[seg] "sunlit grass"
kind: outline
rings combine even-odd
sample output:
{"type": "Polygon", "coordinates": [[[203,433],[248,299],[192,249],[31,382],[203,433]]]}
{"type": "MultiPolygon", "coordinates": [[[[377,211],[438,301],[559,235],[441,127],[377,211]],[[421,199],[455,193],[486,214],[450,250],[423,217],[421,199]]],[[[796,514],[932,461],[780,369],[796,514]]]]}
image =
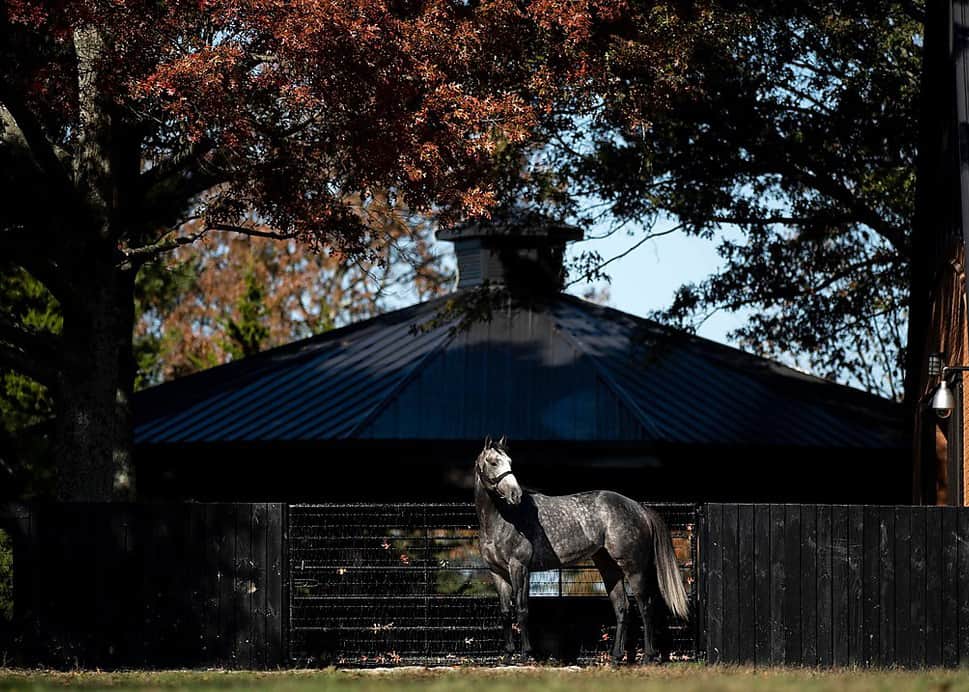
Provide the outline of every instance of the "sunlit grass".
{"type": "Polygon", "coordinates": [[[121,690],[181,689],[212,690],[241,689],[350,692],[403,690],[477,692],[567,692],[628,692],[639,690],[679,692],[769,690],[801,690],[805,691],[842,690],[862,692],[916,690],[945,692],[969,691],[969,671],[896,671],[767,669],[708,667],[697,664],[675,664],[657,668],[590,669],[518,668],[399,669],[388,671],[358,671],[346,670],[255,672],[202,671],[128,672],[118,673],[29,671],[0,669],[0,689],[44,690],[68,687],[121,690]]]}

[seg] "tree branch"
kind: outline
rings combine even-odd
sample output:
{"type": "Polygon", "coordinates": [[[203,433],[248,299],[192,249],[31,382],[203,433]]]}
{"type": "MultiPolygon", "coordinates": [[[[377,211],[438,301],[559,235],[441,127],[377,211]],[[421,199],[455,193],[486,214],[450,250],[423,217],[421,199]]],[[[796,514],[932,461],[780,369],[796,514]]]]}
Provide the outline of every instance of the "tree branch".
{"type": "Polygon", "coordinates": [[[131,266],[139,265],[156,258],[158,256],[182,246],[192,244],[205,235],[206,229],[198,232],[182,236],[174,236],[167,234],[160,240],[150,244],[132,248],[121,249],[123,264],[131,266]]]}
{"type": "Polygon", "coordinates": [[[56,354],[58,347],[58,339],[54,334],[31,329],[10,319],[4,315],[0,314],[0,340],[48,358],[52,358],[56,354]]]}
{"type": "Polygon", "coordinates": [[[884,220],[884,218],[862,202],[849,190],[832,179],[819,176],[803,171],[794,171],[794,177],[802,179],[805,183],[817,190],[837,200],[850,210],[860,223],[866,225],[883,237],[902,255],[908,255],[908,243],[902,230],[884,220]]]}
{"type": "Polygon", "coordinates": [[[55,387],[57,380],[57,370],[50,366],[55,360],[58,347],[58,339],[51,334],[27,329],[0,315],[0,366],[19,372],[50,388],[55,387]]]}
{"type": "Polygon", "coordinates": [[[228,224],[211,224],[206,226],[206,230],[225,232],[229,232],[244,235],[279,240],[287,240],[296,238],[297,234],[291,233],[284,234],[272,231],[262,231],[253,228],[228,224]]]}
{"type": "Polygon", "coordinates": [[[682,229],[685,224],[679,224],[671,228],[660,232],[647,234],[633,245],[621,253],[612,257],[593,268],[583,272],[581,276],[567,283],[564,288],[568,288],[577,283],[590,279],[608,265],[630,254],[649,240],[664,236],[669,235],[682,229]]]}
{"type": "Polygon", "coordinates": [[[208,140],[193,143],[185,149],[177,153],[141,174],[140,179],[142,189],[150,192],[153,187],[164,182],[172,176],[186,171],[195,163],[201,160],[206,154],[212,150],[214,145],[208,140]]]}
{"type": "Polygon", "coordinates": [[[839,215],[810,217],[772,216],[763,217],[751,216],[731,216],[710,216],[709,220],[716,223],[722,223],[743,226],[758,226],[778,224],[782,225],[801,226],[822,223],[836,224],[857,221],[856,217],[849,215],[839,215]]]}
{"type": "Polygon", "coordinates": [[[19,227],[0,231],[0,255],[24,269],[45,286],[58,301],[63,302],[71,294],[71,290],[53,255],[48,238],[33,228],[19,227]]]}
{"type": "Polygon", "coordinates": [[[53,391],[57,386],[57,371],[51,368],[49,364],[14,346],[0,342],[0,368],[16,372],[21,374],[43,385],[53,391]]]}
{"type": "Polygon", "coordinates": [[[57,149],[48,139],[25,103],[14,95],[10,89],[0,84],[0,119],[5,130],[21,140],[42,172],[50,178],[54,190],[63,193],[70,189],[69,177],[57,154],[57,149]]]}
{"type": "Polygon", "coordinates": [[[137,247],[123,249],[121,253],[124,263],[133,265],[147,262],[164,253],[195,242],[211,231],[235,233],[248,236],[279,240],[287,240],[296,238],[296,234],[284,234],[271,231],[263,231],[249,227],[226,224],[210,224],[200,231],[180,236],[174,236],[168,234],[156,242],[137,247]]]}

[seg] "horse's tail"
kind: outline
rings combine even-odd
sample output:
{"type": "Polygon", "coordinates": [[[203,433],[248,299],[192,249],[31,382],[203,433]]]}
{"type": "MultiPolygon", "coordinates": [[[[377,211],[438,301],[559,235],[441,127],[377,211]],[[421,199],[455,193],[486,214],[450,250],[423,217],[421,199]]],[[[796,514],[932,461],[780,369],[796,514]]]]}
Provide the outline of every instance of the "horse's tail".
{"type": "Polygon", "coordinates": [[[661,594],[668,607],[676,616],[685,621],[689,618],[687,597],[678,566],[670,534],[664,521],[657,517],[657,521],[651,522],[653,526],[653,544],[658,586],[661,594]]]}

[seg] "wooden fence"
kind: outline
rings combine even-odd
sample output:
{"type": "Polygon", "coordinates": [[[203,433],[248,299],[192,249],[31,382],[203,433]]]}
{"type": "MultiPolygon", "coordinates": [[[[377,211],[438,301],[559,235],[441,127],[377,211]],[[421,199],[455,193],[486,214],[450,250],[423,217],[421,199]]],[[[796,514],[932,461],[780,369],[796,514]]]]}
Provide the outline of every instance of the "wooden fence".
{"type": "Polygon", "coordinates": [[[21,640],[16,644],[26,662],[56,665],[111,668],[122,666],[152,667],[216,665],[245,668],[272,668],[285,662],[285,505],[276,504],[195,504],[131,505],[78,503],[42,505],[7,509],[2,526],[14,535],[15,619],[21,640]]]}
{"type": "Polygon", "coordinates": [[[701,530],[702,600],[707,658],[711,662],[820,666],[843,665],[919,667],[969,665],[969,509],[942,507],[706,504],[701,530]]]}
{"type": "MultiPolygon", "coordinates": [[[[30,506],[0,513],[0,525],[15,536],[15,590],[18,648],[27,662],[102,668],[218,665],[245,668],[267,668],[289,664],[287,505],[274,504],[179,504],[175,505],[59,504],[30,506]]],[[[699,534],[701,646],[709,662],[803,665],[928,666],[969,665],[969,509],[899,506],[709,504],[703,507],[699,534]]]]}

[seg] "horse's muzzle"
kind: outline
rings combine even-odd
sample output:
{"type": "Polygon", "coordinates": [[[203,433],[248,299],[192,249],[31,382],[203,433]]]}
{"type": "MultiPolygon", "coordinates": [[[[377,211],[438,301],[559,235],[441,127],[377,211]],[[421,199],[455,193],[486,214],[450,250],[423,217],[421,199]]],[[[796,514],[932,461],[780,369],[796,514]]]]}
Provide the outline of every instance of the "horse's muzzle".
{"type": "Polygon", "coordinates": [[[499,493],[509,505],[516,506],[521,503],[523,492],[514,475],[510,475],[501,480],[497,489],[499,493]]]}

